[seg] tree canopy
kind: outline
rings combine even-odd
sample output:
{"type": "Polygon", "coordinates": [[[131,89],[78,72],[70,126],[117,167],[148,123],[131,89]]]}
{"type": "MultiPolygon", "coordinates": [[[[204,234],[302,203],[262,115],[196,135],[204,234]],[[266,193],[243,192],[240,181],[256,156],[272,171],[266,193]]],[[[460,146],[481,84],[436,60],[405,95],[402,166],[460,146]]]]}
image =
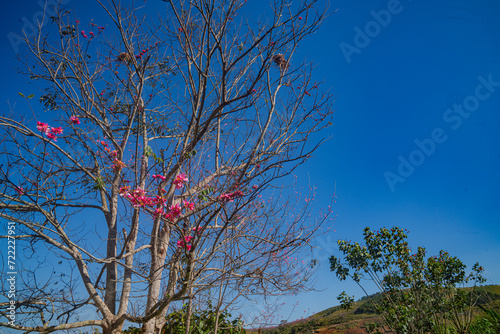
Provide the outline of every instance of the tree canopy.
{"type": "MultiPolygon", "coordinates": [[[[146,6],[158,7],[159,17],[140,16],[134,6],[126,7],[114,0],[97,2],[108,17],[107,22],[79,21],[78,14],[59,6],[46,29],[26,38],[27,53],[22,55],[22,71],[41,89],[39,100],[46,112],[39,112],[30,95],[25,97],[32,112],[12,110],[0,116],[1,159],[0,218],[15,224],[18,274],[15,300],[18,323],[1,322],[2,326],[28,331],[50,332],[89,326],[100,327],[104,333],[120,333],[126,322],[142,327],[144,333],[159,333],[174,302],[188,302],[190,315],[195,300],[215,300],[214,308],[221,313],[241,298],[293,293],[307,289],[312,265],[291,259],[309,248],[331,211],[311,215],[310,201],[295,195],[289,175],[312,156],[324,139],[316,134],[331,124],[332,96],[312,79],[312,65],[293,58],[301,41],[316,30],[327,15],[326,9],[317,8],[315,0],[296,2],[281,0],[272,1],[272,16],[258,20],[241,17],[246,1],[234,0],[167,1],[146,6]],[[91,307],[94,319],[79,319],[79,314],[91,307]]],[[[2,294],[7,298],[8,286],[2,286],[2,294]]],[[[8,314],[7,305],[1,304],[3,315],[8,314]]]]}

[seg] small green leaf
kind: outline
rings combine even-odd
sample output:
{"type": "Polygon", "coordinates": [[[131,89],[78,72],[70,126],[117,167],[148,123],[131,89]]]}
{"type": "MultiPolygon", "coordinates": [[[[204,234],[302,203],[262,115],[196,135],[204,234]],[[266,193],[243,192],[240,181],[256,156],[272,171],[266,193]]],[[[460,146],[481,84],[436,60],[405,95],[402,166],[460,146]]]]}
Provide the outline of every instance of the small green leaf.
{"type": "Polygon", "coordinates": [[[20,91],[18,94],[23,97],[25,97],[24,94],[23,95],[20,91]]]}
{"type": "Polygon", "coordinates": [[[30,94],[27,98],[30,99],[34,97],[35,95],[34,94],[30,94]]]}

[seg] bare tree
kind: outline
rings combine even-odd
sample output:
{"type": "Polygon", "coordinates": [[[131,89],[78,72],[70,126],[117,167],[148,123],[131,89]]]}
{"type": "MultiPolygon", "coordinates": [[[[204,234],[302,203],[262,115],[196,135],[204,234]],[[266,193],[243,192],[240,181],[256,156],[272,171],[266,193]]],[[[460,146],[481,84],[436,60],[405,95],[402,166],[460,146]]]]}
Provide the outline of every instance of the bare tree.
{"type": "MultiPolygon", "coordinates": [[[[222,310],[238,299],[298,292],[307,289],[311,263],[290,260],[307,250],[331,211],[312,216],[308,201],[295,196],[287,178],[324,141],[316,133],[331,124],[331,94],[322,92],[311,78],[312,67],[293,58],[296,49],[304,38],[316,30],[327,14],[315,8],[316,0],[295,1],[273,0],[273,16],[257,23],[237,16],[247,1],[237,0],[166,1],[158,5],[162,18],[141,17],[114,0],[106,4],[96,0],[109,17],[109,24],[79,22],[69,10],[60,8],[50,27],[55,32],[25,39],[30,53],[23,61],[23,71],[44,90],[40,99],[48,113],[6,113],[0,117],[1,155],[0,218],[16,224],[16,238],[20,267],[17,282],[16,311],[23,323],[0,322],[1,326],[27,331],[51,332],[88,326],[101,327],[104,333],[120,333],[125,322],[139,324],[145,333],[159,333],[172,302],[189,300],[200,294],[215,294],[222,310]],[[78,319],[89,307],[95,311],[95,319],[78,319]]],[[[6,304],[2,306],[3,315],[8,315],[6,304]]],[[[6,296],[9,288],[3,285],[2,292],[6,296]]]]}

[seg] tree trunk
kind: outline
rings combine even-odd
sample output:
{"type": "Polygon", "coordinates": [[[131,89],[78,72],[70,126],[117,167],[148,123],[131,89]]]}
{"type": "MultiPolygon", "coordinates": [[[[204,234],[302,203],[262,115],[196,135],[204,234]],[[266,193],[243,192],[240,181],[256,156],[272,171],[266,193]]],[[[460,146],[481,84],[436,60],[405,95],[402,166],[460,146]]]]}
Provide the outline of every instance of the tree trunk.
{"type": "MultiPolygon", "coordinates": [[[[117,269],[117,265],[115,261],[107,264],[106,267],[106,284],[105,303],[108,308],[112,314],[116,315],[116,291],[117,269]]],[[[112,224],[114,225],[109,229],[108,236],[107,254],[107,258],[116,258],[116,247],[117,233],[116,224],[112,224]]]]}

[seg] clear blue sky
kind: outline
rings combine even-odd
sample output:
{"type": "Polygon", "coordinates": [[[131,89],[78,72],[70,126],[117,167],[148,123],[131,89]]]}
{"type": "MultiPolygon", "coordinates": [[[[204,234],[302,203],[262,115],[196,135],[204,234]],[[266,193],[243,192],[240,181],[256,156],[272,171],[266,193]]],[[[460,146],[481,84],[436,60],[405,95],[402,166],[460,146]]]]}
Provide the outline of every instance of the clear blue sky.
{"type": "MultiPolygon", "coordinates": [[[[299,172],[299,177],[318,187],[317,206],[327,205],[336,185],[335,231],[318,239],[319,250],[315,254],[321,265],[317,275],[317,288],[324,291],[288,298],[281,314],[288,319],[291,305],[299,302],[289,320],[338,304],[335,298],[344,289],[360,298],[362,292],[351,284],[338,281],[328,268],[328,257],[335,251],[337,239],[360,240],[364,226],[375,228],[397,225],[410,230],[410,245],[425,246],[431,255],[443,248],[470,265],[479,260],[486,269],[485,275],[491,284],[500,284],[500,271],[498,259],[500,252],[500,66],[500,2],[493,0],[388,1],[368,0],[339,0],[331,2],[330,9],[338,11],[329,17],[319,31],[302,44],[292,61],[310,60],[317,64],[316,79],[324,81],[323,88],[330,88],[335,95],[334,125],[326,135],[332,137],[299,172]]],[[[0,53],[3,78],[0,84],[2,110],[8,110],[8,102],[20,102],[17,92],[37,93],[26,78],[16,74],[15,48],[9,40],[9,33],[20,34],[24,24],[41,10],[36,0],[1,2],[2,13],[0,53]]],[[[97,18],[92,6],[86,1],[66,0],[68,7],[74,8],[81,18],[97,18]]],[[[268,0],[249,0],[244,15],[252,18],[264,12],[268,0]]],[[[148,0],[144,12],[151,8],[157,8],[162,2],[148,0]]],[[[26,50],[19,44],[20,56],[26,50]]],[[[260,310],[258,305],[248,309],[260,310]]]]}

